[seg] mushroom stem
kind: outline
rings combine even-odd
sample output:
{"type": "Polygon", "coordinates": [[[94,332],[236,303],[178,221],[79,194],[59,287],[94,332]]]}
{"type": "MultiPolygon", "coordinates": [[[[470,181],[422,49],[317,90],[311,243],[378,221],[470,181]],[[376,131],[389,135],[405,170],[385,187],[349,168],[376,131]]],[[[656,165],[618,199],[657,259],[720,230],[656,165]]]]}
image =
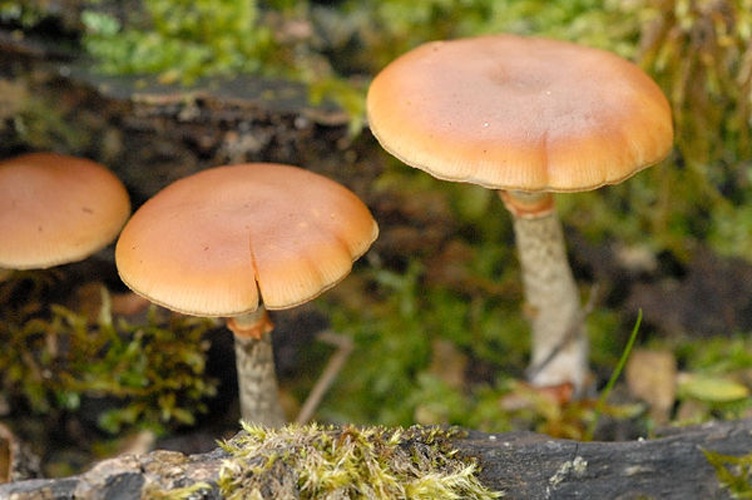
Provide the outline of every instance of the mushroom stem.
{"type": "Polygon", "coordinates": [[[528,373],[531,383],[540,387],[552,386],[571,383],[575,394],[583,393],[588,367],[588,342],[578,290],[567,258],[562,228],[550,194],[535,201],[543,208],[538,214],[530,210],[531,196],[511,192],[499,193],[507,208],[513,215],[515,236],[520,262],[527,309],[532,329],[532,350],[530,368],[528,373]]]}
{"type": "Polygon", "coordinates": [[[263,305],[260,305],[254,312],[228,319],[227,326],[234,334],[234,338],[241,417],[245,422],[273,427],[281,427],[286,421],[280,402],[271,337],[273,326],[263,305]]]}

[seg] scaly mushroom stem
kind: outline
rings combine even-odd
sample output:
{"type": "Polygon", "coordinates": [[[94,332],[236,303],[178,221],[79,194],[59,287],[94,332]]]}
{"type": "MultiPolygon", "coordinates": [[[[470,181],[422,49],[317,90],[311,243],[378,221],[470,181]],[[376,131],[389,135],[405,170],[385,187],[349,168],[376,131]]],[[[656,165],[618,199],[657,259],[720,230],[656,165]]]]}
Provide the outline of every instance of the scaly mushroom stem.
{"type": "Polygon", "coordinates": [[[523,193],[500,192],[501,197],[514,219],[514,228],[521,267],[524,290],[532,328],[532,355],[529,376],[534,385],[543,387],[571,383],[576,394],[581,394],[584,388],[588,366],[588,343],[578,290],[566,254],[562,227],[553,205],[553,198],[549,193],[531,195],[523,193]]]}
{"type": "Polygon", "coordinates": [[[259,424],[271,427],[281,427],[286,421],[280,402],[271,337],[273,326],[264,307],[261,304],[255,312],[227,319],[227,327],[234,332],[236,361],[241,415],[242,419],[248,423],[259,424]]]}

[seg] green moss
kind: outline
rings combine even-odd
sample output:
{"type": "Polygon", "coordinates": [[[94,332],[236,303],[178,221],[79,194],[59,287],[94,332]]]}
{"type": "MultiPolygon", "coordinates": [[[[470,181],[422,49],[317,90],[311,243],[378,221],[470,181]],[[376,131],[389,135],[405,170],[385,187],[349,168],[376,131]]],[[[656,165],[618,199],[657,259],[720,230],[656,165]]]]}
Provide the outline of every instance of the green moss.
{"type": "Polygon", "coordinates": [[[84,41],[85,47],[99,62],[101,69],[107,73],[128,74],[148,74],[161,73],[161,79],[166,82],[174,81],[193,82],[199,77],[240,73],[257,72],[270,52],[272,44],[270,29],[258,24],[258,9],[255,1],[217,0],[182,1],[170,0],[154,0],[142,3],[145,12],[132,14],[126,25],[110,15],[89,10],[82,13],[82,20],[87,29],[84,41]]]}
{"type": "Polygon", "coordinates": [[[716,476],[723,488],[727,490],[731,494],[733,498],[747,499],[752,498],[752,454],[737,456],[727,455],[708,450],[702,449],[706,459],[715,470],[716,476]]]}
{"type": "Polygon", "coordinates": [[[391,429],[383,427],[325,427],[312,424],[304,426],[290,425],[278,430],[244,424],[245,433],[221,445],[231,456],[221,466],[218,482],[222,495],[227,498],[267,498],[287,496],[298,498],[403,498],[411,499],[454,498],[492,499],[501,497],[501,493],[489,491],[477,478],[478,466],[474,461],[462,458],[451,447],[450,439],[463,436],[459,430],[415,427],[391,429]]]}
{"type": "MultiPolygon", "coordinates": [[[[343,304],[332,305],[330,311],[336,330],[353,336],[357,347],[336,386],[321,408],[320,415],[330,420],[391,425],[409,425],[415,422],[426,424],[453,424],[467,426],[478,424],[473,408],[480,403],[479,394],[491,394],[475,392],[477,388],[458,386],[436,371],[437,348],[442,342],[452,346],[450,355],[462,364],[462,357],[472,356],[503,376],[523,372],[527,343],[526,326],[518,311],[515,303],[503,304],[494,298],[480,299],[482,291],[469,297],[455,291],[426,285],[425,268],[414,261],[403,275],[382,269],[374,273],[371,292],[378,298],[346,308],[343,304]],[[366,395],[362,387],[369,387],[366,395]]],[[[493,421],[493,430],[507,429],[504,417],[493,421]]]]}
{"type": "Polygon", "coordinates": [[[450,38],[496,32],[544,35],[575,40],[591,45],[613,48],[621,52],[631,52],[625,41],[636,34],[637,22],[624,20],[620,3],[591,0],[537,0],[488,2],[481,0],[458,2],[434,0],[417,3],[403,0],[388,0],[381,2],[348,1],[334,7],[313,6],[308,2],[265,2],[226,0],[216,1],[156,0],[142,3],[143,9],[132,12],[122,21],[109,14],[93,9],[84,12],[82,18],[87,29],[84,44],[88,51],[98,59],[102,68],[115,72],[166,72],[191,80],[198,76],[237,73],[257,73],[298,74],[310,82],[332,74],[331,69],[343,76],[354,73],[373,74],[393,58],[420,43],[439,38],[450,38]]]}
{"type": "Polygon", "coordinates": [[[633,53],[634,45],[629,42],[634,40],[637,28],[637,20],[624,17],[621,2],[604,2],[597,0],[506,0],[491,2],[476,0],[457,2],[438,0],[411,2],[403,0],[387,0],[379,2],[360,2],[352,0],[345,3],[339,13],[342,25],[350,28],[350,37],[339,36],[350,40],[355,39],[364,50],[353,55],[356,67],[363,67],[367,73],[374,73],[396,57],[419,44],[430,40],[455,38],[490,33],[513,33],[527,35],[539,35],[578,41],[584,44],[612,49],[623,54],[633,53]]]}
{"type": "Polygon", "coordinates": [[[205,353],[210,344],[203,337],[210,324],[205,320],[174,316],[167,323],[151,308],[146,325],[132,325],[123,320],[114,321],[109,309],[109,295],[102,290],[103,304],[97,321],[92,323],[84,315],[58,305],[51,305],[48,312],[38,298],[38,292],[49,285],[37,279],[46,273],[20,274],[15,278],[0,284],[0,299],[12,296],[19,291],[27,291],[28,299],[16,305],[2,301],[5,319],[0,324],[0,340],[5,347],[0,352],[0,388],[7,399],[24,401],[33,412],[39,414],[57,414],[78,411],[84,399],[97,399],[109,402],[106,410],[97,416],[98,426],[109,432],[119,432],[123,427],[136,426],[162,432],[174,426],[193,424],[196,414],[206,411],[205,400],[216,393],[216,382],[205,377],[205,353]]]}
{"type": "MultiPolygon", "coordinates": [[[[752,80],[749,63],[752,52],[752,12],[749,0],[723,0],[714,2],[674,0],[644,7],[649,20],[643,26],[640,60],[665,88],[672,104],[677,128],[677,144],[685,162],[706,168],[720,161],[728,161],[731,165],[750,156],[752,152],[752,138],[750,134],[750,121],[752,117],[752,80]]],[[[710,171],[704,171],[709,181],[716,175],[710,171]]]]}

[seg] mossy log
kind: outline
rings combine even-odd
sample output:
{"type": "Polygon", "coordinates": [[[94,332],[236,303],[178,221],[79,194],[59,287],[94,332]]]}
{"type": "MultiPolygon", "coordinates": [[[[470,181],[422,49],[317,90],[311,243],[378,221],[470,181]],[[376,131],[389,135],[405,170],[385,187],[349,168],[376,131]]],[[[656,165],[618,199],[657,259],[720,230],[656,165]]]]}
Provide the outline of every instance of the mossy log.
{"type": "Polygon", "coordinates": [[[367,133],[354,138],[349,115],[330,101],[312,99],[309,88],[297,82],[246,75],[198,81],[190,86],[160,83],[158,76],[109,76],[101,74],[82,54],[62,52],[58,46],[31,36],[15,36],[0,26],[0,158],[28,150],[51,150],[92,159],[107,165],[124,181],[137,205],[174,180],[206,168],[227,164],[262,161],[294,164],[330,176],[362,195],[377,173],[373,161],[364,161],[362,156],[376,151],[367,133]]]}
{"type": "MultiPolygon", "coordinates": [[[[480,467],[479,480],[490,489],[503,492],[506,498],[658,498],[662,499],[709,498],[727,498],[731,496],[707,457],[706,452],[735,457],[747,456],[752,448],[752,419],[727,422],[715,422],[673,430],[661,438],[622,442],[580,442],[556,439],[533,433],[488,434],[470,431],[465,437],[452,438],[450,443],[462,457],[474,459],[480,467]]],[[[60,479],[36,479],[0,485],[0,498],[138,498],[158,492],[174,494],[199,486],[190,498],[221,498],[217,483],[221,465],[230,455],[218,447],[209,453],[187,456],[176,452],[156,451],[143,455],[127,455],[103,461],[81,475],[60,479]]],[[[746,477],[730,464],[726,471],[746,477]]]]}

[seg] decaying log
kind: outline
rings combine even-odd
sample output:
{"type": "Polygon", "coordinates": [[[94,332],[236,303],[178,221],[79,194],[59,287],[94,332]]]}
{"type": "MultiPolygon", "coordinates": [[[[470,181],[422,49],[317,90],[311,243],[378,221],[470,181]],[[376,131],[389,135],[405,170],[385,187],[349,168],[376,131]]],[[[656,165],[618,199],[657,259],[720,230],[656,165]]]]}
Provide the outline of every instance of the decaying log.
{"type": "Polygon", "coordinates": [[[15,37],[0,28],[0,157],[7,157],[20,150],[52,150],[96,160],[108,166],[124,181],[137,205],[170,182],[205,168],[226,164],[261,161],[295,164],[332,177],[358,192],[363,192],[376,175],[372,161],[364,162],[361,156],[375,151],[370,137],[354,138],[349,132],[350,116],[330,100],[313,102],[308,86],[291,81],[244,75],[200,81],[188,87],[180,84],[160,84],[156,76],[105,76],[79,54],[59,54],[30,37],[15,37]]]}
{"type": "MultiPolygon", "coordinates": [[[[673,430],[669,435],[655,439],[620,442],[579,442],[555,439],[532,433],[485,434],[473,431],[451,443],[463,457],[473,457],[481,467],[478,479],[491,490],[504,492],[506,498],[610,498],[654,498],[659,499],[730,498],[703,450],[731,456],[743,456],[752,452],[752,419],[728,422],[719,422],[673,430]]],[[[228,454],[219,448],[208,453],[188,456],[176,452],[156,451],[143,455],[126,455],[101,462],[85,473],[71,478],[27,480],[0,486],[0,498],[111,498],[126,499],[148,497],[149,492],[160,491],[164,493],[205,482],[209,487],[201,490],[191,498],[220,498],[216,481],[222,461],[228,458],[228,454]]]]}

